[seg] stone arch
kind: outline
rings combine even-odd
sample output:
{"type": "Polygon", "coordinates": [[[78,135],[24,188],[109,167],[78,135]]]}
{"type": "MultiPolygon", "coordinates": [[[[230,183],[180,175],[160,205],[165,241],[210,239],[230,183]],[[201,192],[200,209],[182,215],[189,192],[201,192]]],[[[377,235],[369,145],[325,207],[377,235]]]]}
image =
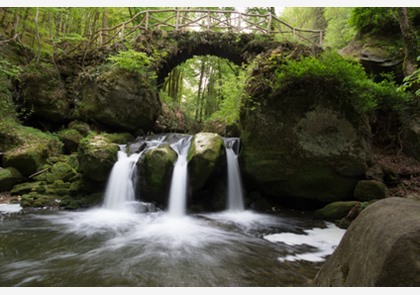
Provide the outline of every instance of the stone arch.
{"type": "Polygon", "coordinates": [[[154,52],[166,52],[165,56],[159,56],[157,67],[158,85],[162,85],[165,78],[174,68],[189,59],[195,56],[206,55],[213,55],[218,57],[225,58],[235,64],[240,65],[248,62],[258,54],[277,47],[282,44],[274,39],[274,35],[267,35],[247,33],[233,33],[205,31],[206,32],[182,31],[151,31],[138,37],[136,41],[136,49],[143,51],[152,56],[156,56],[154,52]]]}

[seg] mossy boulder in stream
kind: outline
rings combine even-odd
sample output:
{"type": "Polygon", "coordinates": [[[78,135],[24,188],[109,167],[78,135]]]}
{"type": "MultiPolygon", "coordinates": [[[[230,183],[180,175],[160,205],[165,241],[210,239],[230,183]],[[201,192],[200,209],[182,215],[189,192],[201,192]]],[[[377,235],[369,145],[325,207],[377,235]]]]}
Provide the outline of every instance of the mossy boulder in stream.
{"type": "Polygon", "coordinates": [[[202,132],[195,135],[192,140],[188,155],[188,168],[189,182],[194,192],[197,191],[203,187],[208,181],[212,174],[216,174],[221,170],[224,157],[224,146],[222,137],[215,133],[202,132]]]}
{"type": "Polygon", "coordinates": [[[166,204],[170,186],[173,168],[178,156],[176,152],[171,148],[169,144],[163,144],[163,145],[146,151],[136,164],[138,172],[138,182],[137,190],[138,190],[142,200],[149,201],[156,201],[160,203],[166,204]]]}
{"type": "Polygon", "coordinates": [[[161,111],[161,106],[157,89],[151,82],[151,80],[137,73],[111,67],[102,66],[95,69],[95,74],[80,76],[75,87],[78,88],[79,98],[76,104],[76,112],[83,122],[87,120],[116,130],[127,131],[135,131],[140,129],[144,131],[151,131],[157,118],[161,111]]]}
{"type": "Polygon", "coordinates": [[[118,145],[111,142],[103,135],[93,134],[83,139],[80,143],[78,151],[79,170],[85,178],[100,182],[105,182],[108,178],[110,172],[115,162],[117,161],[118,145]]]}
{"type": "Polygon", "coordinates": [[[354,81],[353,75],[365,75],[360,68],[353,69],[351,65],[337,57],[326,57],[320,60],[314,57],[296,61],[285,60],[281,54],[274,52],[256,66],[246,89],[248,95],[241,113],[241,139],[242,147],[240,155],[240,162],[247,188],[251,190],[257,190],[279,201],[290,200],[313,200],[325,203],[350,199],[357,182],[364,176],[371,158],[369,141],[370,131],[367,118],[363,113],[364,101],[347,91],[351,89],[358,95],[364,88],[354,81]]]}

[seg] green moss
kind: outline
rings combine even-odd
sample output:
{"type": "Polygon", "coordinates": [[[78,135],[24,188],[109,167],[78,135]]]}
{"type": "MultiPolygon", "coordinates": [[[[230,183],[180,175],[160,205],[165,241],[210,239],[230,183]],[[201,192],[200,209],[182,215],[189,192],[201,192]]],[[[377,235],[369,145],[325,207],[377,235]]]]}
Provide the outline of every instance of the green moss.
{"type": "Polygon", "coordinates": [[[89,124],[85,123],[86,122],[77,121],[73,121],[67,126],[71,129],[73,129],[77,131],[83,136],[87,136],[88,134],[91,130],[89,124]]]}
{"type": "Polygon", "coordinates": [[[12,120],[6,120],[0,122],[0,138],[6,139],[1,146],[5,151],[3,159],[3,166],[8,167],[13,167],[19,170],[24,176],[28,176],[36,172],[41,169],[47,158],[53,155],[61,153],[63,145],[56,136],[51,134],[42,132],[37,129],[23,126],[12,120]]]}
{"type": "Polygon", "coordinates": [[[123,133],[114,133],[110,134],[110,133],[103,134],[110,142],[118,144],[126,144],[129,142],[134,140],[134,136],[131,134],[127,132],[123,133]]]}
{"type": "Polygon", "coordinates": [[[21,196],[21,206],[24,207],[37,207],[35,208],[44,207],[56,207],[58,203],[56,200],[58,200],[57,196],[51,195],[40,194],[36,192],[31,192],[29,193],[21,196]]]}
{"type": "Polygon", "coordinates": [[[67,163],[63,162],[58,162],[51,167],[50,172],[46,173],[46,179],[48,183],[53,183],[58,180],[67,181],[69,181],[77,175],[77,171],[67,163]]]}
{"type": "Polygon", "coordinates": [[[20,195],[27,194],[31,192],[35,192],[37,191],[39,187],[43,187],[45,184],[44,182],[38,181],[36,182],[28,182],[20,184],[14,186],[12,190],[10,191],[11,195],[20,195]]]}
{"type": "Polygon", "coordinates": [[[143,159],[139,165],[144,165],[145,175],[144,175],[147,186],[154,190],[158,190],[164,188],[168,185],[169,178],[171,174],[174,164],[177,158],[176,152],[168,145],[164,145],[162,146],[151,150],[146,152],[143,159]]]}

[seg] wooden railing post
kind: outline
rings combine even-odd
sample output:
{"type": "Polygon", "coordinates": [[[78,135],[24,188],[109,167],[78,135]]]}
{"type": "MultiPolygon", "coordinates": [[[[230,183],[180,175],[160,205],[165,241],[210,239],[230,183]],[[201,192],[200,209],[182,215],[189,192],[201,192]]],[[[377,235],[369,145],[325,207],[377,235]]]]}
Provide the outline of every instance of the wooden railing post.
{"type": "Polygon", "coordinates": [[[272,15],[270,12],[268,22],[268,26],[267,30],[270,34],[272,31],[272,15]]]}
{"type": "Polygon", "coordinates": [[[208,9],[207,14],[207,29],[209,32],[210,28],[210,12],[208,9]]]}
{"type": "Polygon", "coordinates": [[[175,30],[178,31],[179,29],[179,10],[177,10],[176,13],[176,21],[175,30]]]}
{"type": "Polygon", "coordinates": [[[149,11],[146,11],[146,17],[145,15],[146,20],[145,25],[145,29],[148,30],[149,24],[149,11]]]}

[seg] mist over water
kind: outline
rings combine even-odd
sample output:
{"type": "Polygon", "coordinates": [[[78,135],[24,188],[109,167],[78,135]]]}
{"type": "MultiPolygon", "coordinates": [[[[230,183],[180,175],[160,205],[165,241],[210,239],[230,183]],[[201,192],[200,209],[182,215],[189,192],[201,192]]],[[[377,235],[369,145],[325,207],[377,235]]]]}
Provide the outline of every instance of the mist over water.
{"type": "MultiPolygon", "coordinates": [[[[314,277],[320,266],[312,257],[318,252],[324,257],[329,254],[318,244],[311,245],[309,240],[301,245],[301,238],[307,236],[306,230],[318,231],[320,240],[323,231],[334,227],[319,221],[313,229],[313,220],[299,217],[262,214],[249,211],[189,215],[173,217],[169,212],[137,213],[97,208],[82,212],[52,212],[41,214],[26,214],[15,220],[0,223],[1,260],[0,265],[0,282],[5,286],[305,286],[314,277]],[[295,234],[295,246],[291,240],[292,235],[283,240],[278,234],[295,234]],[[305,260],[305,253],[311,255],[310,259],[305,260]]],[[[341,239],[342,232],[336,231],[337,240],[341,239]]],[[[323,237],[330,240],[331,232],[323,237]]]]}
{"type": "Polygon", "coordinates": [[[192,137],[170,138],[172,147],[179,155],[174,168],[169,198],[169,211],[150,210],[153,205],[139,201],[134,191],[135,171],[136,162],[147,149],[159,146],[166,137],[145,140],[146,146],[140,151],[138,145],[128,157],[125,146],[121,146],[118,157],[110,175],[102,206],[83,211],[44,211],[22,212],[20,205],[0,205],[0,286],[136,286],[141,287],[164,286],[194,286],[198,287],[221,286],[245,287],[250,286],[309,286],[326,257],[331,254],[345,232],[331,224],[315,220],[308,216],[290,213],[263,214],[244,209],[242,187],[237,158],[239,142],[234,139],[225,141],[228,165],[228,201],[226,211],[213,213],[186,214],[187,184],[187,155],[192,137]]]}

